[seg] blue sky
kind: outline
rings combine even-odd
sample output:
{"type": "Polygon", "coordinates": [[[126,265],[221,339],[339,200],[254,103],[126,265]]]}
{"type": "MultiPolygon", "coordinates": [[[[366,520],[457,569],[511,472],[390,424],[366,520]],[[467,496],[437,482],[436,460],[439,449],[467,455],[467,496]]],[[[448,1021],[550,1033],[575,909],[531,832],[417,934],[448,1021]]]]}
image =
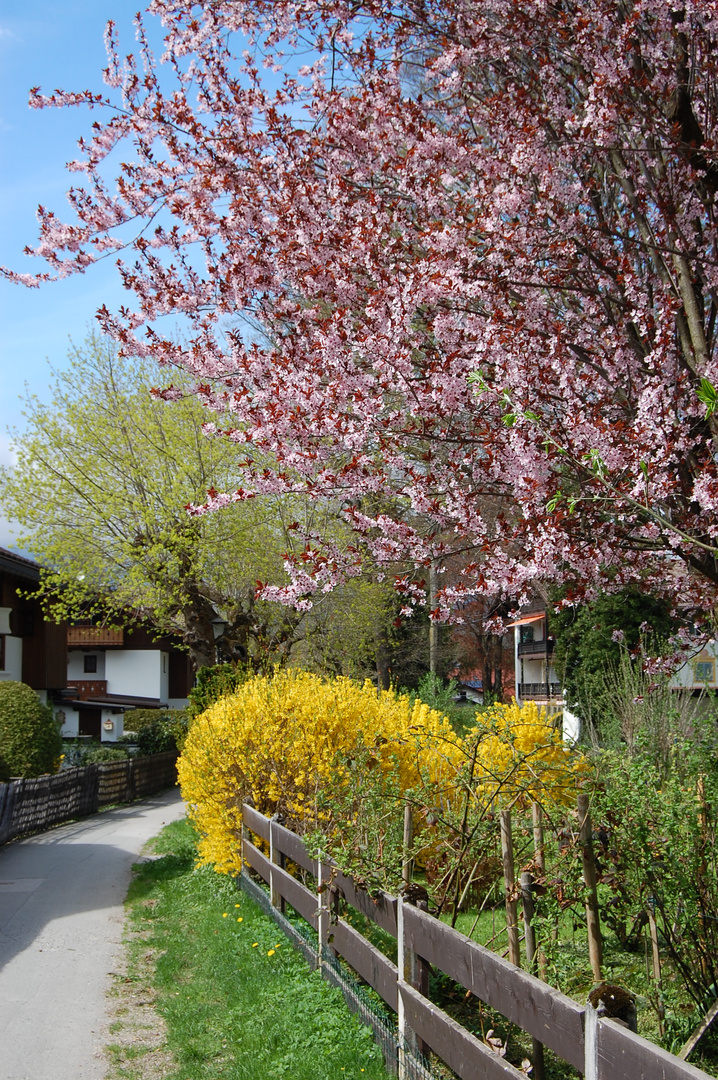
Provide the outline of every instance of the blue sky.
{"type": "MultiPolygon", "coordinates": [[[[31,272],[40,268],[40,262],[22,255],[23,246],[37,242],[36,207],[41,202],[65,217],[65,192],[73,180],[63,166],[74,156],[77,138],[88,131],[92,119],[85,109],[30,110],[27,103],[29,87],[101,90],[105,54],[103,36],[107,19],[114,19],[127,52],[134,44],[133,14],[143,5],[131,0],[0,0],[0,264],[31,272]]],[[[118,306],[125,298],[112,263],[92,267],[89,273],[31,291],[0,279],[0,461],[9,461],[7,428],[22,425],[20,396],[26,382],[31,392],[43,397],[48,385],[47,359],[58,368],[65,364],[69,337],[81,341],[99,305],[118,306]]],[[[9,543],[6,524],[0,521],[0,545],[9,543]]]]}

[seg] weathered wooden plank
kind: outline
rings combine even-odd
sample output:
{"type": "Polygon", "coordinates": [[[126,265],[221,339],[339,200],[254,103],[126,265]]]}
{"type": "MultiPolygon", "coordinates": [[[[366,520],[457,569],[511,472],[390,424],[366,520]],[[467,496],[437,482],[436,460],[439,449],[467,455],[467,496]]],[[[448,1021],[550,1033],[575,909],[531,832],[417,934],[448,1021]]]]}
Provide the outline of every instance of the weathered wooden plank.
{"type": "Polygon", "coordinates": [[[611,1020],[599,1019],[597,1027],[598,1071],[599,1080],[707,1080],[708,1074],[611,1020]]]}
{"type": "Polygon", "coordinates": [[[259,851],[249,840],[245,839],[243,843],[243,857],[245,862],[250,866],[268,883],[270,879],[270,872],[273,868],[270,860],[259,851]]]}
{"type": "Polygon", "coordinates": [[[304,869],[316,876],[317,868],[317,859],[311,859],[300,837],[275,821],[271,821],[272,833],[272,843],[279,851],[304,869]]]}
{"type": "Polygon", "coordinates": [[[329,865],[325,869],[325,880],[329,880],[331,874],[331,888],[336,891],[353,907],[393,936],[397,936],[397,919],[396,910],[397,902],[395,898],[381,892],[375,899],[365,890],[357,888],[351,879],[329,865]]]}
{"type": "Polygon", "coordinates": [[[397,989],[398,969],[393,963],[344,920],[340,919],[336,924],[331,924],[328,931],[328,942],[370,986],[374,988],[391,1008],[396,1012],[398,1005],[398,994],[397,989]]]}
{"type": "Polygon", "coordinates": [[[269,842],[269,825],[270,819],[266,817],[247,804],[243,804],[242,811],[243,817],[243,821],[247,828],[263,839],[269,842]]]}
{"type": "Polygon", "coordinates": [[[318,923],[318,900],[317,895],[309,890],[287,872],[275,864],[270,864],[272,869],[272,878],[275,890],[304,918],[316,930],[318,923]]]}
{"type": "Polygon", "coordinates": [[[455,1021],[406,983],[400,983],[399,988],[408,1024],[452,1070],[463,1080],[519,1080],[526,1075],[516,1069],[455,1021]]]}
{"type": "Polygon", "coordinates": [[[477,995],[481,999],[537,1039],[579,1070],[584,1068],[583,1008],[579,1004],[438,920],[406,903],[403,908],[405,942],[408,947],[477,995]]]}

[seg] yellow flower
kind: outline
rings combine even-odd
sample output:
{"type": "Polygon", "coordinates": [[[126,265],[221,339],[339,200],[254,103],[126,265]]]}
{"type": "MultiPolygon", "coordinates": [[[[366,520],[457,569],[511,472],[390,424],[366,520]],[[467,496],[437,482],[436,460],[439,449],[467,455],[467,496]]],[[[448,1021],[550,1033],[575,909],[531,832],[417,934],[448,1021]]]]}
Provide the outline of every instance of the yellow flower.
{"type": "Polygon", "coordinates": [[[253,948],[258,946],[259,943],[258,942],[254,942],[252,946],[253,948]]]}
{"type": "Polygon", "coordinates": [[[229,913],[225,912],[222,917],[225,918],[227,918],[229,913]]]}
{"type": "Polygon", "coordinates": [[[274,949],[270,949],[269,951],[268,949],[267,956],[269,957],[273,956],[275,954],[275,950],[274,949]]]}
{"type": "Polygon", "coordinates": [[[242,918],[241,916],[237,918],[237,922],[240,923],[243,921],[243,916],[242,918]]]}

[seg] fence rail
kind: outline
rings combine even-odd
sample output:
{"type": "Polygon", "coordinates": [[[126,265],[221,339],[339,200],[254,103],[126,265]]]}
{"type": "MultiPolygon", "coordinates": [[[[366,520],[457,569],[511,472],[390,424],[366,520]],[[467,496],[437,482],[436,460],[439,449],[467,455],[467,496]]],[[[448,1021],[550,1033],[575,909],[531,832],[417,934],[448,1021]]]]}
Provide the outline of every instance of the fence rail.
{"type": "Polygon", "coordinates": [[[402,1078],[420,1075],[408,1049],[424,1044],[463,1080],[518,1080],[525,1075],[428,999],[424,981],[414,974],[431,963],[579,1071],[588,1080],[705,1080],[708,1074],[610,1020],[599,1017],[590,1005],[584,1006],[401,898],[381,894],[375,899],[330,864],[312,858],[299,836],[245,805],[242,847],[243,859],[266,883],[277,909],[284,900],[318,932],[317,962],[331,982],[331,963],[337,954],[398,1014],[398,1038],[393,1054],[384,1054],[402,1078]],[[397,966],[336,913],[335,902],[338,896],[398,939],[397,966]],[[287,859],[313,876],[316,892],[300,882],[283,865],[287,859]],[[262,853],[249,836],[249,831],[269,845],[270,857],[262,853]]]}
{"type": "Polygon", "coordinates": [[[68,769],[56,775],[14,780],[0,785],[0,845],[24,834],[39,831],[68,820],[89,815],[103,806],[130,801],[153,794],[176,783],[176,752],[155,755],[68,769]]]}

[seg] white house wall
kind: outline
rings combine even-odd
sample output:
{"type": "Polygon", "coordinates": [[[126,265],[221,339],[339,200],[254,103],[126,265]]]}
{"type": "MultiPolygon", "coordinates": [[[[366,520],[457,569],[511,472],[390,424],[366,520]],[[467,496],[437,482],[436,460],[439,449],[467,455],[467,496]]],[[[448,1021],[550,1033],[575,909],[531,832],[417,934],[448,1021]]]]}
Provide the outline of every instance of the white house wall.
{"type": "Polygon", "coordinates": [[[68,671],[67,676],[69,680],[80,680],[84,681],[99,680],[105,680],[106,654],[102,651],[93,651],[89,653],[85,650],[72,650],[68,652],[68,671]],[[88,655],[95,655],[97,658],[97,671],[93,673],[84,672],[84,658],[88,655]]]}
{"type": "Polygon", "coordinates": [[[4,681],[22,681],[22,639],[7,635],[5,638],[5,667],[0,673],[0,679],[4,681]]]}
{"type": "Polygon", "coordinates": [[[120,650],[107,652],[105,660],[105,673],[108,694],[151,698],[166,702],[168,697],[169,678],[168,673],[168,654],[155,650],[120,650]]]}
{"type": "Polygon", "coordinates": [[[101,739],[102,743],[107,743],[116,742],[124,734],[124,714],[103,707],[101,714],[101,739]]]}
{"type": "Polygon", "coordinates": [[[64,719],[61,729],[61,735],[64,737],[76,737],[79,732],[79,713],[77,709],[69,707],[63,705],[61,709],[56,712],[56,719],[59,712],[64,712],[64,719]]]}
{"type": "Polygon", "coordinates": [[[718,688],[718,643],[710,640],[703,649],[676,671],[671,680],[671,687],[678,689],[689,689],[698,690],[708,688],[718,688]]]}

